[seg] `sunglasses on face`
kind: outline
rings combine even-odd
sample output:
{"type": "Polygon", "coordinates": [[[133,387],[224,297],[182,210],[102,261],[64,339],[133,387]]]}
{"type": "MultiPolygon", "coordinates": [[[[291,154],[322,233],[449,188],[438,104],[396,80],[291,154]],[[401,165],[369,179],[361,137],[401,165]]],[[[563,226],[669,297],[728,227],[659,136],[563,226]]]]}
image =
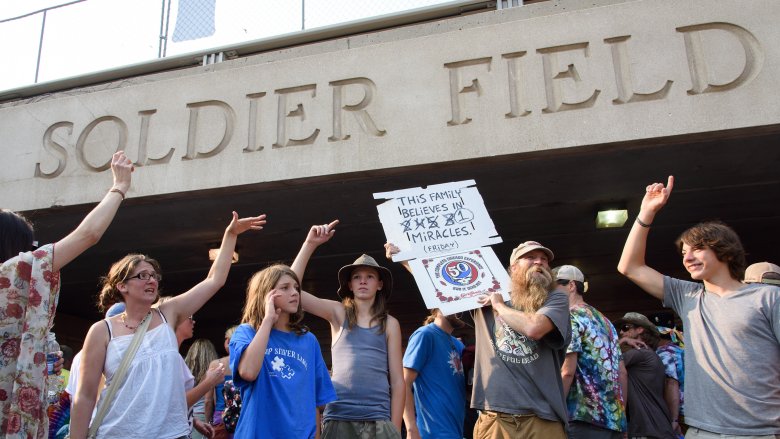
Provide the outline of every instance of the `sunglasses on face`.
{"type": "Polygon", "coordinates": [[[627,331],[635,328],[635,325],[629,324],[623,324],[620,328],[621,331],[627,331]]]}

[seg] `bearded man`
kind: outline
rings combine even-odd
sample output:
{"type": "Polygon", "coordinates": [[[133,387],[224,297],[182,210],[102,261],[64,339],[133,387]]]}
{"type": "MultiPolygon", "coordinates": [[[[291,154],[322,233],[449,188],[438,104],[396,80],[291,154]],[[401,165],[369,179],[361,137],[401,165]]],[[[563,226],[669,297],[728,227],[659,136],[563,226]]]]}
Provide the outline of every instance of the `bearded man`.
{"type": "Polygon", "coordinates": [[[571,336],[568,296],[557,288],[549,265],[554,256],[552,251],[535,241],[527,241],[515,248],[511,254],[509,270],[512,282],[511,301],[505,303],[499,292],[479,299],[484,307],[475,311],[476,353],[473,391],[471,406],[481,412],[474,430],[474,439],[537,438],[566,439],[567,411],[560,372],[571,336]]]}

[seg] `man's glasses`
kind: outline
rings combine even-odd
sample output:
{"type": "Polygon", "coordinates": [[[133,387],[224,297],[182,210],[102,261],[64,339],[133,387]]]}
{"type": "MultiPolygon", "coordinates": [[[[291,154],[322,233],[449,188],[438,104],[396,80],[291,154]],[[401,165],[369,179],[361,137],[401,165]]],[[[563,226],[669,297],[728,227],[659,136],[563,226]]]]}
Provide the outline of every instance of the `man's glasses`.
{"type": "Polygon", "coordinates": [[[139,279],[144,281],[148,281],[149,279],[153,278],[158,282],[162,281],[162,276],[155,272],[151,272],[143,271],[133,276],[128,277],[127,280],[134,279],[139,279]]]}
{"type": "Polygon", "coordinates": [[[620,331],[627,331],[635,328],[635,325],[629,324],[623,324],[620,329],[622,330],[620,331]]]}

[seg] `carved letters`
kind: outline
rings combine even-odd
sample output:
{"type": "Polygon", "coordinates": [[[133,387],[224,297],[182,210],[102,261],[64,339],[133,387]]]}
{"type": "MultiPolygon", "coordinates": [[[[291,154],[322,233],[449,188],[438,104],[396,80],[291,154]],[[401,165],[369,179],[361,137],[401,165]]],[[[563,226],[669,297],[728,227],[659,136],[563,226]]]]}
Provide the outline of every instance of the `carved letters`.
{"type": "MultiPolygon", "coordinates": [[[[612,105],[618,105],[666,99],[675,82],[667,78],[659,78],[659,87],[653,91],[635,91],[631,54],[627,44],[631,37],[626,35],[606,38],[602,41],[610,48],[611,60],[592,60],[590,43],[586,41],[557,46],[535,49],[539,57],[532,58],[524,51],[500,54],[506,65],[507,85],[501,92],[509,107],[509,112],[505,113],[505,118],[512,119],[530,116],[534,110],[526,92],[529,87],[543,87],[546,106],[535,108],[543,114],[591,108],[596,104],[602,91],[598,88],[587,89],[587,84],[602,82],[605,90],[613,91],[612,105]],[[588,69],[589,62],[611,62],[614,73],[614,78],[596,78],[588,69]],[[572,101],[570,97],[565,95],[561,86],[563,81],[569,81],[575,89],[587,91],[587,98],[572,101]],[[534,62],[541,62],[543,74],[541,78],[528,77],[527,66],[534,62]],[[570,58],[581,53],[581,61],[572,62],[562,68],[559,61],[559,54],[567,54],[570,58]],[[612,79],[614,87],[607,87],[612,79]]],[[[706,23],[676,28],[683,36],[682,49],[688,61],[692,88],[686,92],[690,95],[731,90],[749,82],[759,74],[764,60],[763,48],[752,33],[742,27],[728,23],[706,23]],[[708,67],[708,55],[703,49],[702,39],[713,38],[712,32],[722,32],[729,38],[735,39],[743,49],[745,62],[736,78],[719,84],[714,83],[708,67]]],[[[490,76],[494,57],[482,57],[443,64],[449,75],[451,117],[446,125],[453,126],[472,123],[464,95],[469,92],[479,98],[491,90],[485,85],[501,80],[490,76]]],[[[738,55],[721,50],[715,55],[729,60],[738,55]]],[[[496,96],[489,96],[494,102],[496,96]]]]}
{"type": "MultiPolygon", "coordinates": [[[[441,121],[451,127],[479,123],[473,116],[478,100],[506,105],[509,109],[494,112],[508,120],[523,120],[536,112],[539,116],[566,111],[585,110],[598,105],[625,105],[666,99],[685,78],[648,75],[636,67],[635,59],[645,54],[632,52],[632,36],[620,35],[597,41],[582,41],[561,45],[517,51],[444,63],[443,67],[448,75],[448,82],[432,85],[449,89],[450,119],[441,121]],[[615,75],[596,75],[594,66],[609,66],[615,75]],[[635,84],[646,84],[643,90],[637,90],[635,84]]],[[[106,158],[89,157],[85,146],[96,127],[116,140],[116,145],[107,145],[112,150],[129,149],[137,167],[169,164],[179,148],[182,160],[206,159],[217,155],[232,145],[238,125],[247,129],[243,153],[257,153],[265,150],[262,139],[273,138],[273,129],[263,132],[260,122],[275,120],[261,112],[261,103],[271,112],[272,98],[264,90],[244,94],[245,102],[227,102],[215,99],[181,104],[181,110],[189,112],[186,140],[182,145],[149,145],[155,141],[149,133],[159,109],[140,110],[130,126],[138,130],[138,145],[128,145],[128,122],[114,115],[100,116],[88,123],[73,142],[74,122],[60,121],[48,126],[42,137],[42,146],[47,158],[46,164],[36,163],[34,177],[50,179],[60,176],[68,165],[68,150],[71,146],[78,166],[92,173],[107,170],[111,161],[95,164],[106,158]],[[209,121],[211,130],[205,131],[203,118],[209,121]],[[150,150],[156,151],[157,157],[149,157],[150,150]]],[[[351,139],[350,127],[370,137],[379,138],[389,134],[375,107],[393,105],[391,89],[380,97],[381,89],[367,76],[328,81],[332,93],[317,93],[322,84],[307,84],[273,90],[276,99],[275,138],[271,148],[283,148],[327,142],[342,142],[351,139]],[[331,135],[321,139],[317,109],[328,108],[321,99],[330,99],[331,135]]],[[[749,83],[760,73],[764,63],[763,47],[750,31],[734,24],[717,22],[678,27],[674,30],[681,36],[679,46],[668,48],[686,57],[692,86],[685,92],[691,96],[732,90],[749,83]],[[730,61],[732,67],[744,58],[744,64],[734,78],[719,71],[717,61],[730,61]],[[735,50],[723,50],[716,44],[705,44],[713,38],[728,41],[735,50]]]]}

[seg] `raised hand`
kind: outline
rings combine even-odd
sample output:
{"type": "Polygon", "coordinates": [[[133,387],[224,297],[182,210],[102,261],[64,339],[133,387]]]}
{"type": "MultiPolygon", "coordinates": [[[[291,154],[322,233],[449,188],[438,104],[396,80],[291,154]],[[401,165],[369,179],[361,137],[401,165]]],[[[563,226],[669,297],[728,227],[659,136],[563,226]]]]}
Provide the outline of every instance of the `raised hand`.
{"type": "Polygon", "coordinates": [[[671,194],[674,182],[674,177],[669,175],[667,185],[665,187],[663,183],[654,183],[647,186],[645,194],[641,204],[641,211],[642,211],[654,214],[658,212],[667,202],[671,194]]]}
{"type": "Polygon", "coordinates": [[[111,168],[114,182],[112,187],[120,190],[124,195],[128,191],[131,181],[131,175],[134,170],[134,167],[131,160],[124,154],[124,151],[118,151],[112,155],[111,168]]]}
{"type": "Polygon", "coordinates": [[[337,219],[328,224],[318,225],[312,226],[307,235],[305,242],[308,244],[312,244],[316,246],[323,244],[331,239],[335,233],[335,226],[339,224],[339,220],[337,219]]]}
{"type": "Polygon", "coordinates": [[[232,220],[228,227],[228,231],[236,235],[238,235],[248,230],[262,230],[264,225],[266,224],[266,215],[264,214],[254,217],[238,218],[238,214],[234,211],[232,213],[232,220]]]}
{"type": "Polygon", "coordinates": [[[276,323],[281,313],[281,309],[275,306],[275,299],[282,295],[274,289],[269,292],[266,298],[265,309],[265,313],[263,318],[264,322],[267,318],[272,324],[276,323]]]}

